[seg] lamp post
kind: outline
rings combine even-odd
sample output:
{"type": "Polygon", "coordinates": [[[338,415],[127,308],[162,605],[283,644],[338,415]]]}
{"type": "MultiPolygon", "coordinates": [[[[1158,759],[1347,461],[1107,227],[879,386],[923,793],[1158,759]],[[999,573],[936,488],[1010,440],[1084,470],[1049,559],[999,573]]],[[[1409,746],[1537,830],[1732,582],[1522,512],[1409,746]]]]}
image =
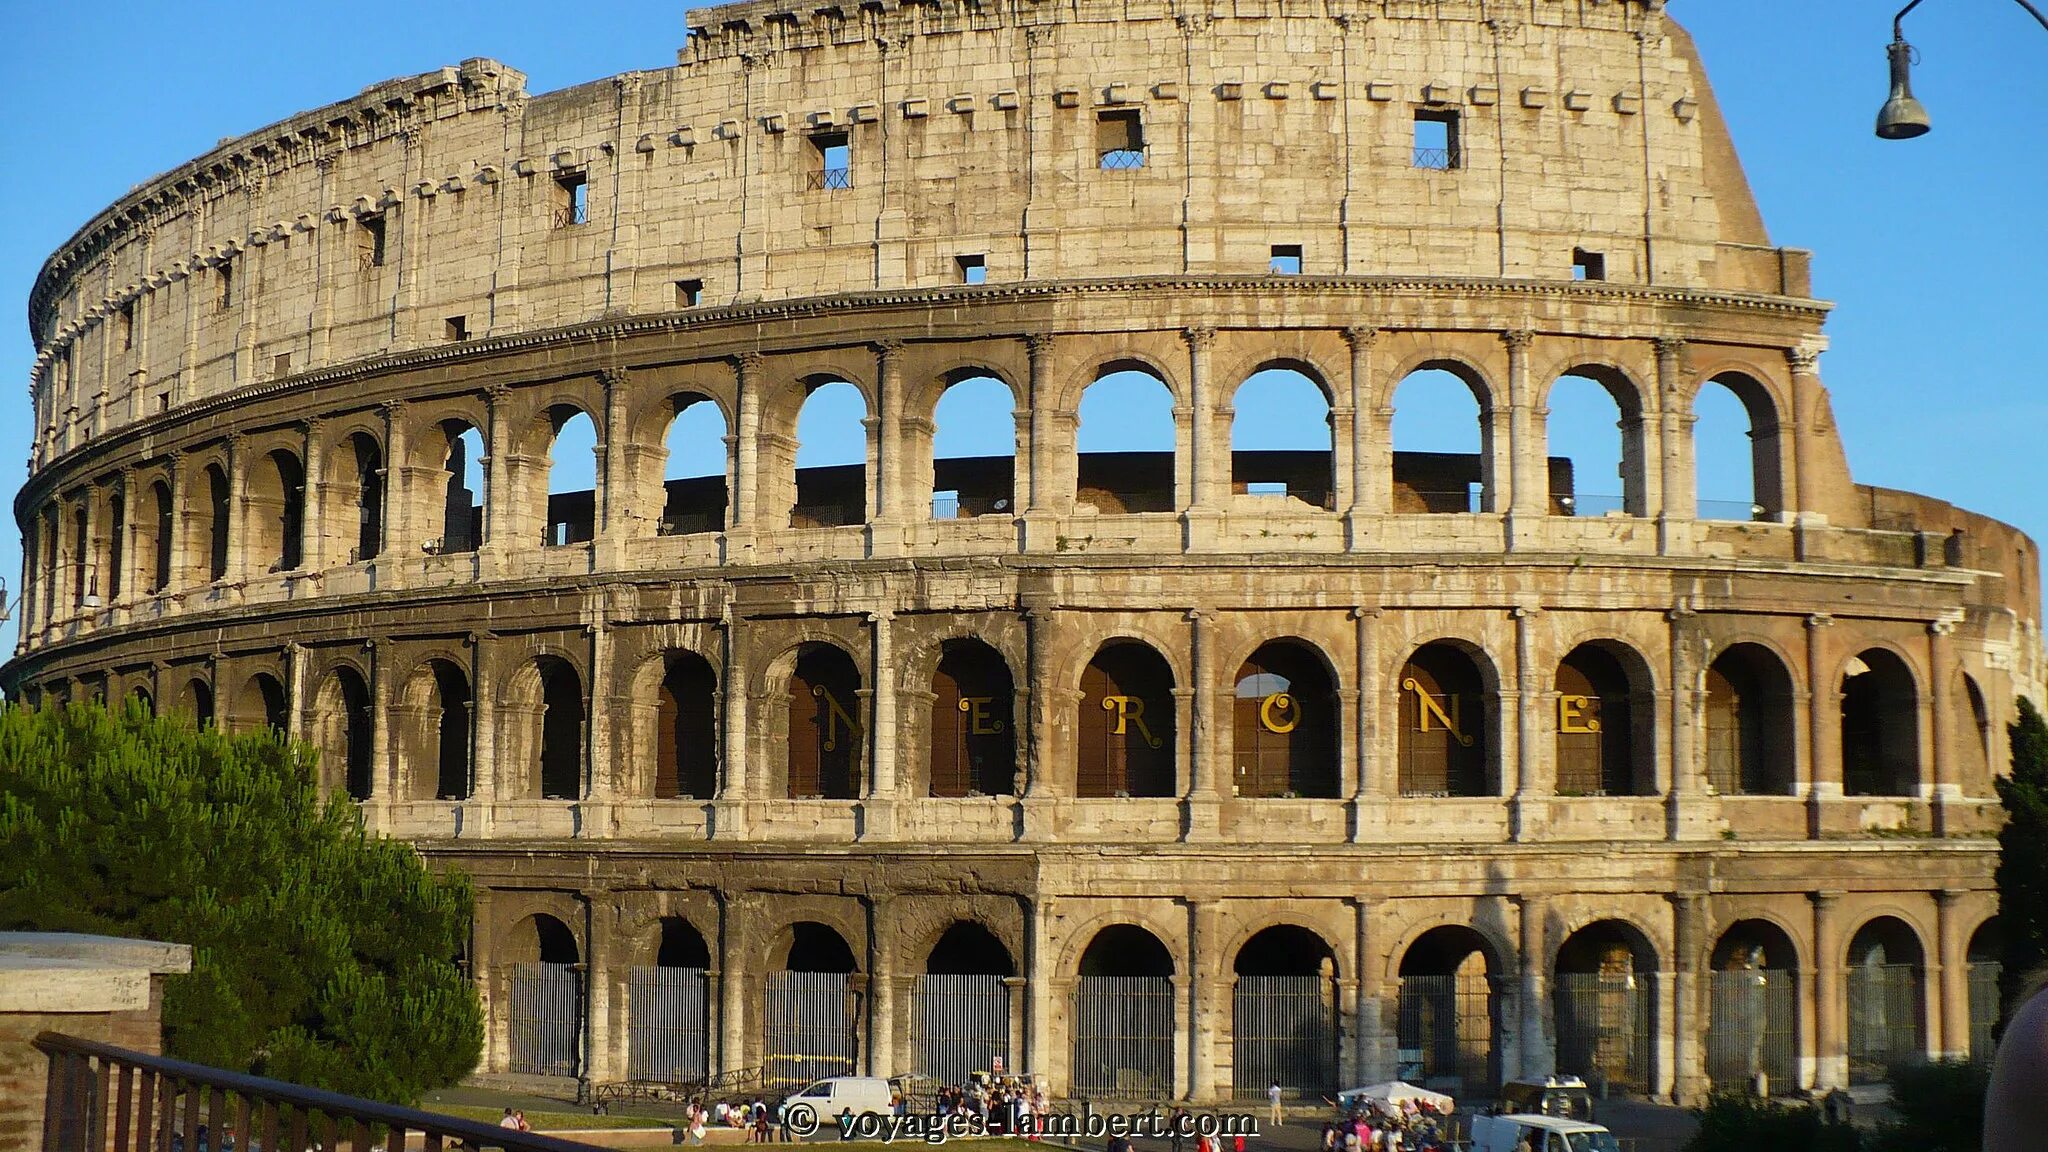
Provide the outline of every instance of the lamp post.
{"type": "MultiPolygon", "coordinates": [[[[1879,112],[1875,132],[1881,138],[1889,140],[1909,139],[1926,134],[1932,127],[1926,109],[1911,93],[1910,72],[1914,49],[1903,38],[1901,20],[1923,1],[1912,0],[1894,17],[1894,37],[1888,49],[1891,83],[1889,96],[1879,112]]],[[[2015,0],[2047,29],[2048,17],[2027,0],[2015,0]]]]}

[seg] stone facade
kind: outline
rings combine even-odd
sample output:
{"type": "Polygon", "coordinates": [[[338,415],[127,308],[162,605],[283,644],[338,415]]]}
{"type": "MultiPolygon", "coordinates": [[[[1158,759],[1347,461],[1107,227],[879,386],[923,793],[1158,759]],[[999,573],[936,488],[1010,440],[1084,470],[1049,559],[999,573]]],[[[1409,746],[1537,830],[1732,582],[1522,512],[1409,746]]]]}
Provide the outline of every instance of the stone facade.
{"type": "Polygon", "coordinates": [[[2038,568],[2024,535],[1933,499],[1853,483],[1817,370],[1826,306],[1809,298],[1805,253],[1770,246],[1690,42],[1654,2],[1381,0],[1341,4],[787,7],[753,3],[699,12],[677,66],[529,98],[518,73],[486,59],[391,83],[237,140],[130,193],[52,257],[34,291],[36,454],[16,506],[27,557],[21,647],[3,678],[20,698],[138,697],[238,726],[278,725],[321,744],[327,783],[483,889],[471,959],[493,1012],[487,1071],[533,1065],[527,966],[575,962],[577,1055],[554,1070],[603,1081],[628,1075],[637,969],[705,972],[704,1061],[726,1069],[777,1064],[773,973],[814,966],[844,978],[851,1065],[887,1074],[929,1061],[924,1002],[953,927],[975,925],[979,974],[1009,978],[1004,1055],[1065,1089],[1218,1098],[1266,1075],[1235,1027],[1257,978],[1322,980],[1314,1091],[1409,1070],[1459,1085],[1592,1063],[1635,1091],[1690,1099],[1735,1065],[1721,972],[1782,973],[1780,1085],[1840,1085],[1886,1052],[1964,1053],[1990,914],[1996,766],[2015,695],[2040,693],[2038,568]],[[1618,411],[1624,489],[1611,515],[1585,515],[1546,446],[1549,388],[1567,374],[1605,385],[1618,411]],[[1328,404],[1328,450],[1257,461],[1230,448],[1241,383],[1265,370],[1308,380],[1328,404]],[[1751,418],[1754,507],[1723,520],[1694,491],[1693,401],[1705,387],[1733,390],[1751,418]],[[1078,451],[1082,393],[1115,372],[1149,375],[1171,400],[1172,457],[1078,451]],[[1167,1022],[1137,1079],[1106,1085],[1081,1007],[1101,979],[1155,979],[1167,1022]],[[1481,451],[1467,458],[1394,452],[1395,388],[1430,368],[1454,374],[1478,403],[1481,451]],[[939,400],[955,385],[995,379],[1015,410],[1015,458],[935,460],[939,400]],[[859,390],[867,459],[845,470],[796,468],[798,413],[827,381],[859,390]],[[723,421],[723,475],[667,480],[669,427],[701,402],[723,421]],[[595,490],[549,493],[550,450],[571,419],[596,430],[595,490]],[[1869,1014],[1884,969],[1905,989],[1883,1026],[1869,1014]]]}

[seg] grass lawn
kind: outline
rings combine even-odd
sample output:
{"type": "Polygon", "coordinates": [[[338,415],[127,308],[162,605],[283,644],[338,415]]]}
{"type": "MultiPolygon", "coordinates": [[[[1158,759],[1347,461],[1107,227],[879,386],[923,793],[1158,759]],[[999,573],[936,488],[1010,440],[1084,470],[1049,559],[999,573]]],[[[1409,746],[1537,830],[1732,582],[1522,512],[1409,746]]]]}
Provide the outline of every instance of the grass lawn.
{"type": "MultiPolygon", "coordinates": [[[[531,1129],[540,1132],[585,1129],[658,1128],[673,1127],[670,1122],[646,1117],[615,1115],[593,1115],[586,1112],[549,1112],[528,1110],[525,1114],[531,1129]]],[[[446,1104],[429,1104],[428,1110],[479,1122],[495,1124],[503,1117],[502,1108],[446,1104]]]]}

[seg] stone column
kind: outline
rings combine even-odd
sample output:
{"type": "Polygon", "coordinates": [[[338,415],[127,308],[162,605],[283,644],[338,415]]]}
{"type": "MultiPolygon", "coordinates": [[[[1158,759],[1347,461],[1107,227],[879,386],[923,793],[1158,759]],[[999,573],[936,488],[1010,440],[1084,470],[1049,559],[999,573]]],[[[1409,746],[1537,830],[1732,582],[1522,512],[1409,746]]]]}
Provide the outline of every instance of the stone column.
{"type": "MultiPolygon", "coordinates": [[[[1036,895],[1023,900],[1026,945],[1025,970],[1028,981],[1026,993],[1024,1068],[1051,1075],[1054,1059],[1051,1044],[1052,1019],[1055,1009],[1053,994],[1052,948],[1049,929],[1050,897],[1036,895]]],[[[1065,1077],[1058,1077],[1050,1088],[1055,1093],[1063,1095],[1068,1086],[1065,1077]]]]}
{"type": "MultiPolygon", "coordinates": [[[[289,641],[283,647],[283,658],[287,701],[285,735],[296,740],[305,739],[305,716],[307,695],[305,646],[297,641],[289,641]]],[[[325,778],[336,766],[326,764],[319,776],[325,778]]],[[[374,641],[369,645],[374,654],[374,641]]],[[[345,778],[345,764],[342,769],[345,778]]]]}
{"type": "Polygon", "coordinates": [[[1356,664],[1356,710],[1353,727],[1354,743],[1350,836],[1355,843],[1376,838],[1386,825],[1386,807],[1395,795],[1394,764],[1380,753],[1378,721],[1385,691],[1378,678],[1376,632],[1382,611],[1378,606],[1358,606],[1351,611],[1355,626],[1356,664]]]}
{"type": "MultiPolygon", "coordinates": [[[[1542,448],[1544,437],[1537,425],[1533,392],[1536,383],[1529,379],[1528,351],[1536,335],[1530,330],[1513,330],[1501,334],[1508,358],[1507,396],[1509,411],[1507,450],[1509,459],[1508,498],[1504,505],[1499,496],[1495,495],[1494,511],[1504,508],[1519,517],[1541,517],[1548,513],[1547,452],[1542,448]]],[[[1500,454],[1497,449],[1493,456],[1498,461],[1500,454]]]]}
{"type": "MultiPolygon", "coordinates": [[[[1524,605],[1509,610],[1515,625],[1515,703],[1502,700],[1503,713],[1511,711],[1516,745],[1510,757],[1506,749],[1501,750],[1502,792],[1512,797],[1510,808],[1510,835],[1518,841],[1537,832],[1536,824],[1545,818],[1544,807],[1554,790],[1552,755],[1539,739],[1535,710],[1539,701],[1547,697],[1542,672],[1534,663],[1532,629],[1541,609],[1524,605]],[[1514,780],[1505,779],[1511,764],[1514,772],[1514,780]]],[[[1509,727],[1504,715],[1501,726],[1504,733],[1509,727]]]]}
{"type": "Polygon", "coordinates": [[[1962,1059],[1970,1056],[1971,1038],[1967,954],[1968,940],[1961,922],[1959,904],[1969,893],[1956,888],[1936,891],[1937,930],[1934,954],[1939,963],[1929,966],[1929,974],[1936,987],[1936,995],[1929,999],[1937,1008],[1930,1014],[1929,1039],[1930,1056],[1942,1059],[1962,1059]]]}
{"type": "Polygon", "coordinates": [[[751,551],[760,516],[759,444],[761,435],[761,397],[764,357],[755,351],[737,355],[732,360],[738,397],[738,415],[731,490],[736,494],[729,511],[726,538],[727,559],[745,556],[751,551]]]}
{"type": "Polygon", "coordinates": [[[326,488],[323,477],[325,453],[325,422],[317,417],[304,421],[304,485],[301,498],[300,559],[298,570],[314,574],[326,567],[322,531],[328,517],[323,498],[326,488]]]}
{"type": "MultiPolygon", "coordinates": [[[[498,799],[496,714],[497,686],[494,682],[497,671],[496,637],[472,632],[471,705],[473,744],[471,754],[473,781],[470,803],[465,808],[474,820],[476,837],[488,837],[491,831],[493,808],[498,799]]],[[[470,832],[465,819],[463,834],[470,832]]]]}
{"type": "Polygon", "coordinates": [[[1519,898],[1520,941],[1519,1036],[1522,1075],[1540,1079],[1554,1072],[1554,1050],[1547,1026],[1548,961],[1547,928],[1548,896],[1524,895],[1519,898]]]}
{"type": "Polygon", "coordinates": [[[1379,329],[1367,326],[1350,326],[1342,331],[1350,350],[1350,378],[1348,382],[1348,405],[1352,410],[1351,430],[1349,504],[1339,503],[1344,510],[1347,548],[1356,551],[1367,547],[1367,535],[1372,519],[1390,512],[1391,454],[1387,435],[1392,413],[1382,414],[1372,375],[1372,350],[1379,336],[1379,329]]]}
{"type": "Polygon", "coordinates": [[[1205,510],[1220,511],[1225,504],[1230,485],[1228,441],[1218,438],[1219,405],[1211,375],[1210,361],[1216,335],[1214,328],[1194,327],[1183,330],[1182,336],[1189,350],[1188,391],[1192,408],[1189,471],[1191,506],[1205,510]]]}
{"type": "Polygon", "coordinates": [[[241,446],[243,438],[240,432],[231,432],[225,437],[228,490],[227,513],[227,563],[222,582],[236,585],[244,580],[248,565],[246,556],[248,517],[245,503],[247,486],[245,454],[241,446]]]}
{"type": "Polygon", "coordinates": [[[1226,783],[1218,779],[1217,736],[1212,710],[1217,693],[1213,690],[1215,633],[1214,612],[1198,609],[1188,611],[1191,681],[1186,721],[1189,733],[1186,784],[1186,838],[1192,840],[1214,839],[1220,832],[1220,804],[1226,783]]]}
{"type": "Polygon", "coordinates": [[[627,413],[630,394],[630,371],[621,365],[600,370],[599,376],[605,395],[605,412],[602,443],[596,445],[601,471],[596,481],[597,522],[594,526],[597,562],[602,569],[617,570],[624,566],[624,545],[632,522],[633,478],[627,459],[631,440],[627,413]]]}
{"type": "Polygon", "coordinates": [[[892,646],[893,611],[886,608],[868,615],[872,636],[873,686],[869,724],[872,760],[871,785],[864,808],[861,839],[893,840],[895,830],[895,810],[898,797],[897,759],[897,679],[892,646]]]}
{"type": "Polygon", "coordinates": [[[736,921],[759,911],[757,902],[722,894],[721,924],[716,946],[719,972],[719,1061],[721,1070],[730,1072],[746,1066],[746,1004],[748,1000],[748,985],[757,976],[743,963],[745,931],[736,921]]]}
{"type": "Polygon", "coordinates": [[[1220,943],[1219,911],[1214,901],[1189,902],[1189,943],[1186,970],[1190,978],[1186,1025],[1189,1044],[1185,1049],[1189,1063],[1187,1098],[1206,1102],[1216,1096],[1215,1076],[1217,1061],[1216,1036],[1223,1025],[1207,1017],[1220,998],[1227,976],[1210,952],[1220,943]]]}
{"type": "Polygon", "coordinates": [[[614,717],[623,717],[624,710],[613,706],[613,651],[615,646],[607,620],[607,607],[603,593],[598,593],[594,610],[596,618],[587,628],[590,640],[590,673],[585,695],[587,780],[577,832],[580,837],[605,837],[612,833],[613,808],[612,803],[616,785],[614,757],[614,717]]]}
{"type": "Polygon", "coordinates": [[[1661,506],[1656,510],[1661,520],[1690,520],[1696,516],[1696,495],[1691,459],[1691,409],[1682,390],[1681,359],[1687,341],[1673,337],[1658,337],[1653,339],[1656,356],[1659,409],[1659,432],[1662,443],[1661,464],[1661,506]]]}
{"type": "Polygon", "coordinates": [[[1953,639],[1955,620],[1944,618],[1928,624],[1929,673],[1929,724],[1932,770],[1931,811],[1933,830],[1937,836],[1948,836],[1950,819],[1949,805],[1962,802],[1963,792],[1958,783],[1955,762],[1955,706],[1953,669],[1956,664],[1953,639]]]}
{"type": "Polygon", "coordinates": [[[118,549],[121,562],[110,575],[109,601],[131,606],[140,598],[139,591],[145,582],[136,578],[143,567],[136,551],[136,524],[143,511],[138,495],[132,468],[125,468],[120,473],[119,486],[124,514],[118,532],[118,549]]]}
{"type": "Polygon", "coordinates": [[[372,749],[371,800],[368,812],[373,830],[381,831],[392,827],[392,808],[402,797],[397,742],[391,738],[393,733],[389,667],[390,644],[372,642],[369,649],[371,730],[370,741],[372,749]]]}
{"type": "Polygon", "coordinates": [[[1815,1071],[1813,1087],[1816,1091],[1847,1086],[1846,1002],[1844,986],[1845,968],[1845,942],[1840,938],[1839,909],[1840,891],[1821,891],[1810,894],[1814,920],[1814,1001],[1811,1014],[1815,1022],[1815,1071]]]}
{"type": "Polygon", "coordinates": [[[1343,1079],[1350,1084],[1367,1084],[1392,1076],[1394,1068],[1383,1067],[1380,984],[1377,972],[1367,970],[1375,962],[1371,946],[1370,923],[1373,907],[1371,899],[1361,896],[1350,899],[1355,917],[1351,954],[1344,966],[1349,978],[1342,983],[1340,996],[1346,1001],[1339,1010],[1345,1033],[1341,1061],[1343,1079]]]}
{"type": "Polygon", "coordinates": [[[480,883],[475,889],[473,901],[473,922],[469,953],[469,975],[477,987],[484,1024],[484,1037],[478,1070],[488,1072],[504,1070],[506,1058],[503,1041],[508,1023],[494,1008],[495,992],[495,926],[493,920],[494,892],[480,883]]]}
{"type": "Polygon", "coordinates": [[[1057,490],[1064,474],[1055,455],[1055,420],[1050,373],[1055,337],[1039,333],[1023,337],[1029,364],[1027,395],[1029,437],[1022,449],[1029,456],[1026,468],[1029,488],[1016,494],[1024,509],[1025,550],[1037,551],[1053,545],[1056,532],[1052,525],[1065,502],[1057,490]]]}
{"type": "Polygon", "coordinates": [[[514,508],[517,496],[512,490],[509,409],[511,390],[508,386],[498,385],[487,389],[488,411],[488,437],[482,462],[486,465],[484,513],[484,538],[477,551],[493,558],[510,548],[517,519],[514,508]]]}
{"type": "Polygon", "coordinates": [[[1667,788],[1667,832],[1672,839],[1702,839],[1712,835],[1712,820],[1704,805],[1706,800],[1697,735],[1702,729],[1699,653],[1703,646],[1698,617],[1690,604],[1681,602],[1666,613],[1670,636],[1669,679],[1670,743],[1667,788]]]}
{"type": "Polygon", "coordinates": [[[1786,356],[1791,379],[1792,411],[1782,418],[1778,429],[1781,510],[1795,519],[1804,511],[1809,500],[1805,482],[1806,432],[1810,426],[1809,411],[1819,403],[1823,392],[1817,369],[1819,347],[1803,346],[1787,351],[1786,356]]]}
{"type": "Polygon", "coordinates": [[[615,1038],[613,1028],[613,982],[612,959],[614,927],[617,916],[608,891],[596,890],[583,893],[587,916],[585,1047],[578,1088],[579,1101],[588,1100],[591,1084],[622,1079],[624,1072],[619,1059],[624,1046],[615,1038]]]}
{"type": "MultiPolygon", "coordinates": [[[[187,480],[184,453],[178,449],[166,454],[166,485],[169,492],[172,511],[169,542],[170,562],[166,582],[158,589],[159,595],[188,587],[189,566],[188,561],[190,523],[184,507],[187,480]]],[[[153,567],[155,560],[153,556],[150,561],[153,567]]]]}
{"type": "Polygon", "coordinates": [[[870,535],[877,554],[891,554],[900,546],[900,527],[906,519],[904,487],[908,473],[903,450],[904,403],[902,373],[902,342],[884,339],[875,344],[879,423],[877,428],[876,467],[871,478],[870,535]]]}
{"type": "Polygon", "coordinates": [[[722,667],[720,680],[723,708],[721,719],[722,780],[713,807],[712,834],[713,839],[743,838],[746,833],[747,802],[754,786],[749,760],[748,717],[748,674],[738,631],[741,619],[728,605],[718,624],[722,645],[722,667]]]}
{"type": "Polygon", "coordinates": [[[1822,833],[1827,806],[1843,796],[1843,786],[1840,737],[1840,688],[1831,678],[1828,647],[1824,630],[1834,621],[1827,613],[1817,613],[1807,616],[1806,673],[1809,696],[1809,778],[1808,782],[1809,834],[1817,839],[1822,833]]]}
{"type": "Polygon", "coordinates": [[[410,496],[409,478],[411,471],[404,402],[394,401],[381,406],[386,436],[382,473],[384,485],[378,560],[380,573],[387,570],[395,574],[403,569],[399,561],[416,552],[411,529],[408,501],[410,496]]]}
{"type": "Polygon", "coordinates": [[[1707,1087],[1704,1069],[1704,1036],[1708,1019],[1699,975],[1707,937],[1706,898],[1702,892],[1679,892],[1670,896],[1674,911],[1674,950],[1672,966],[1675,984],[1671,1022],[1663,1034],[1673,1042],[1674,1102],[1686,1106],[1701,1097],[1707,1087]]]}
{"type": "Polygon", "coordinates": [[[865,1050],[868,1076],[888,1077],[898,1071],[892,1065],[895,1048],[895,1030],[897,1006],[895,963],[889,949],[882,942],[883,926],[892,921],[889,897],[877,897],[870,902],[868,923],[870,987],[868,1028],[869,1040],[865,1050]]]}

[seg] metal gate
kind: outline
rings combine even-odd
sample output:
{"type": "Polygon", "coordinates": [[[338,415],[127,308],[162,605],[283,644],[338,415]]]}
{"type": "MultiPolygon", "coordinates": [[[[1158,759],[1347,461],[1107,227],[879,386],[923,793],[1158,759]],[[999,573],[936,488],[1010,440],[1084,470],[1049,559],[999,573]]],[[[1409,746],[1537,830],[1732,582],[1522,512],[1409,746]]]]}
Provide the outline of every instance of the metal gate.
{"type": "Polygon", "coordinates": [[[916,976],[913,985],[913,1059],[915,1071],[945,1084],[964,1084],[972,1072],[992,1070],[992,1059],[1009,1057],[1011,1036],[1011,992],[1007,977],[987,973],[916,976]]]}
{"type": "Polygon", "coordinates": [[[860,1009],[848,974],[780,971],[768,973],[764,1014],[765,1040],[764,1080],[769,1088],[800,1086],[823,1077],[854,1074],[857,1050],[856,1029],[860,1009]]]}
{"type": "Polygon", "coordinates": [[[1159,1099],[1172,1095],[1174,1073],[1174,995],[1169,977],[1119,976],[1079,976],[1074,995],[1074,1047],[1071,1090],[1074,1094],[1134,1100],[1159,1099]]]}
{"type": "Polygon", "coordinates": [[[1707,1073],[1716,1088],[1748,1084],[1759,1072],[1766,1076],[1773,1095],[1797,1088],[1797,1017],[1795,979],[1790,970],[1740,969],[1710,972],[1707,1048],[1707,1073]]]}
{"type": "Polygon", "coordinates": [[[1654,1035],[1652,981],[1636,974],[1558,973],[1555,978],[1554,993],[1558,1071],[1584,1076],[1589,1082],[1630,1093],[1646,1094],[1650,1091],[1651,1043],[1654,1035]]]}
{"type": "Polygon", "coordinates": [[[707,978],[705,969],[673,967],[636,967],[629,970],[628,1027],[629,1038],[628,1075],[631,1079],[678,1083],[702,1079],[708,1071],[708,1035],[707,978]]]}
{"type": "Polygon", "coordinates": [[[1397,1044],[1403,1059],[1414,1066],[1414,1075],[1428,1081],[1454,1081],[1458,1092],[1470,1093],[1489,1090],[1496,1085],[1495,1039],[1499,1034],[1499,1003],[1487,982],[1467,980],[1464,987],[1454,973],[1401,976],[1397,1015],[1397,1044]]]}
{"type": "Polygon", "coordinates": [[[1967,967],[1970,1059],[1979,1063],[1988,1063],[1993,1056],[1994,1046],[1992,1035],[2000,1010],[1999,985],[2003,967],[2000,961],[1972,960],[1967,967]]]}
{"type": "Polygon", "coordinates": [[[513,965],[510,1012],[510,1072],[522,1074],[570,1076],[579,1075],[578,1047],[582,1009],[581,981],[573,965],[553,963],[521,963],[513,965]]]}
{"type": "Polygon", "coordinates": [[[1882,1083],[1888,1078],[1890,1065],[1923,1057],[1922,1030],[1921,970],[1916,965],[1861,965],[1851,967],[1847,979],[1849,1068],[1850,1084],[1882,1083]]]}
{"type": "Polygon", "coordinates": [[[1337,1032],[1333,981],[1318,975],[1237,976],[1233,1018],[1233,1083],[1238,1098],[1262,1099],[1269,1085],[1275,1082],[1308,1098],[1336,1093],[1337,1032]]]}

